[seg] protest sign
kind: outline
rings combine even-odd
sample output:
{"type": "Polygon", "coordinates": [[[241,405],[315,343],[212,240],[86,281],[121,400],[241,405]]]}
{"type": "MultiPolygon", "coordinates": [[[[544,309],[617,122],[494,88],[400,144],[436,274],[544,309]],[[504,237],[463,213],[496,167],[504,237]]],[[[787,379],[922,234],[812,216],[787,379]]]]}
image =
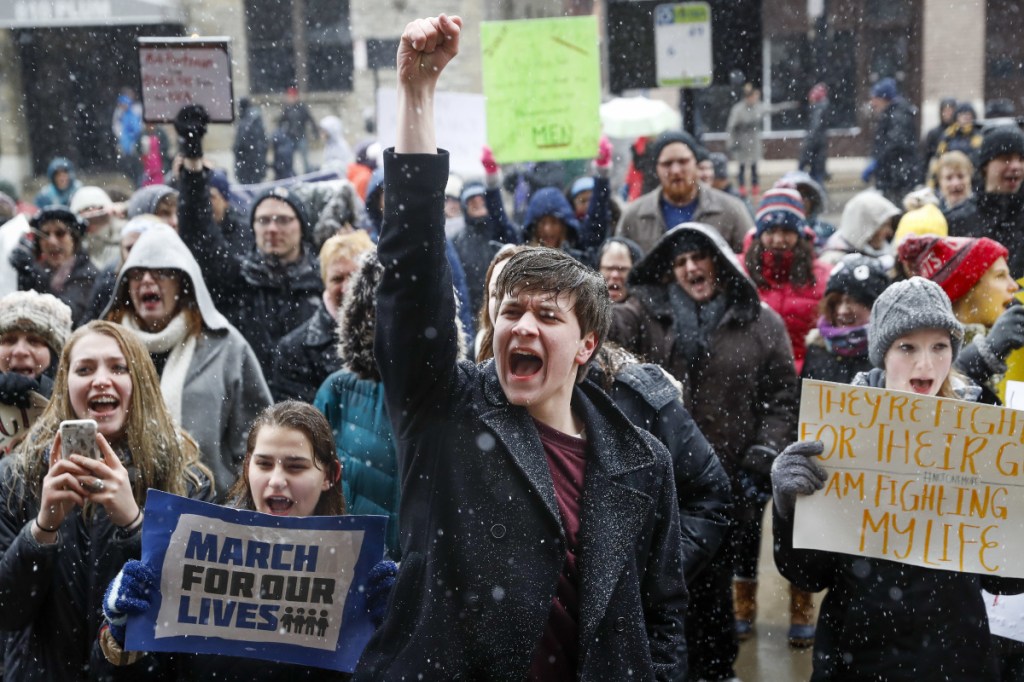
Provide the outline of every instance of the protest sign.
{"type": "Polygon", "coordinates": [[[126,649],[138,651],[168,651],[232,655],[306,665],[351,672],[374,629],[368,615],[364,596],[367,572],[383,557],[386,516],[279,517],[222,507],[151,490],[146,500],[142,559],[159,574],[159,591],[147,613],[128,618],[126,649]]]}
{"type": "Polygon", "coordinates": [[[39,393],[32,391],[29,395],[29,405],[25,407],[16,406],[0,403],[0,456],[10,453],[23,439],[29,431],[32,424],[36,421],[47,405],[48,400],[39,393]]]}
{"type": "MultiPolygon", "coordinates": [[[[485,97],[477,94],[437,91],[435,95],[434,104],[437,146],[449,152],[449,166],[451,170],[466,177],[479,176],[483,172],[480,160],[483,145],[487,143],[486,130],[485,97]]],[[[378,140],[383,148],[394,147],[398,125],[397,116],[397,91],[392,88],[380,88],[377,92],[377,122],[378,140]]]]}
{"type": "Polygon", "coordinates": [[[1024,595],[995,595],[982,590],[983,597],[989,622],[989,629],[992,634],[1024,643],[1024,595]]]}
{"type": "Polygon", "coordinates": [[[1017,578],[1024,578],[1024,546],[1017,531],[1024,519],[1024,413],[1001,407],[895,391],[804,380],[802,390],[799,433],[800,440],[823,440],[825,447],[819,461],[829,475],[824,488],[812,495],[798,497],[794,522],[794,547],[823,550],[886,559],[923,567],[1017,578]]]}
{"type": "Polygon", "coordinates": [[[163,123],[172,122],[180,109],[187,104],[199,104],[204,106],[212,122],[233,122],[234,114],[231,62],[228,47],[230,38],[138,38],[143,117],[146,122],[163,123]]]}
{"type": "Polygon", "coordinates": [[[600,79],[597,23],[594,16],[491,22],[482,22],[481,29],[483,85],[487,101],[487,137],[497,161],[503,163],[588,158],[596,156],[600,134],[600,79]]]}

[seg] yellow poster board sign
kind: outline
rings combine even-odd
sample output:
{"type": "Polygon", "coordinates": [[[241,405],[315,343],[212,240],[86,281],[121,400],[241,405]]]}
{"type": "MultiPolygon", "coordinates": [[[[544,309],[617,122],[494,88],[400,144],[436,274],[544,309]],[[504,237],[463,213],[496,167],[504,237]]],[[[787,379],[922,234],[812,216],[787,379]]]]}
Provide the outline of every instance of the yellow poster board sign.
{"type": "Polygon", "coordinates": [[[824,488],[812,495],[798,497],[794,521],[794,546],[885,559],[929,568],[1024,578],[1024,543],[1020,531],[1024,522],[1024,412],[994,406],[881,389],[805,380],[802,389],[799,434],[801,440],[821,439],[826,446],[819,460],[829,475],[824,488]]]}
{"type": "Polygon", "coordinates": [[[481,23],[483,87],[486,98],[487,138],[497,161],[505,163],[589,158],[597,154],[601,128],[599,113],[600,99],[600,81],[598,28],[595,16],[489,22],[481,23]]]}

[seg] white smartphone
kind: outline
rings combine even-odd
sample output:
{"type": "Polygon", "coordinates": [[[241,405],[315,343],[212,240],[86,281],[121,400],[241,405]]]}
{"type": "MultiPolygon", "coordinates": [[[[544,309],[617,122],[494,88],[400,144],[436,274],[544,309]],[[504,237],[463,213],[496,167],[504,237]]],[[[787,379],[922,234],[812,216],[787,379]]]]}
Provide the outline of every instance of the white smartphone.
{"type": "Polygon", "coordinates": [[[61,422],[59,427],[61,436],[62,450],[61,457],[67,459],[72,453],[96,459],[102,459],[96,442],[97,424],[95,420],[89,419],[82,420],[69,420],[61,422]]]}

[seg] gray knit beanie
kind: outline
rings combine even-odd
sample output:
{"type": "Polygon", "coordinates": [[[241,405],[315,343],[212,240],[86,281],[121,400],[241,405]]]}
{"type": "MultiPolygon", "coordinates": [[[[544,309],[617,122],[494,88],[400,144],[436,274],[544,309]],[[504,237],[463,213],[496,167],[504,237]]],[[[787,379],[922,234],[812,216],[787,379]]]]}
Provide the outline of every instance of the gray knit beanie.
{"type": "Polygon", "coordinates": [[[869,343],[869,357],[873,365],[880,368],[884,367],[884,356],[895,340],[909,333],[923,329],[943,329],[950,333],[953,358],[954,362],[963,342],[964,328],[954,316],[949,298],[939,285],[922,277],[917,276],[892,284],[879,295],[872,307],[868,331],[869,343]]]}
{"type": "Polygon", "coordinates": [[[71,334],[72,316],[70,308],[60,300],[51,294],[40,294],[33,290],[12,292],[0,299],[0,335],[13,331],[20,331],[36,334],[44,340],[55,355],[60,355],[67,338],[71,334]]]}

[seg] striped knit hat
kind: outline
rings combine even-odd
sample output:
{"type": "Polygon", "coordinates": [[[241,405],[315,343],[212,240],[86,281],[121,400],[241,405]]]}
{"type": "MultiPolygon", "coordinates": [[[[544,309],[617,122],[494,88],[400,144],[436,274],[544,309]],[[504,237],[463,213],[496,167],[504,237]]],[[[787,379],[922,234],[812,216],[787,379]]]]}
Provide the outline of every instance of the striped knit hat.
{"type": "Polygon", "coordinates": [[[806,217],[802,197],[796,189],[774,187],[763,194],[756,216],[756,236],[760,237],[767,229],[776,228],[789,229],[801,234],[806,225],[806,217]]]}

